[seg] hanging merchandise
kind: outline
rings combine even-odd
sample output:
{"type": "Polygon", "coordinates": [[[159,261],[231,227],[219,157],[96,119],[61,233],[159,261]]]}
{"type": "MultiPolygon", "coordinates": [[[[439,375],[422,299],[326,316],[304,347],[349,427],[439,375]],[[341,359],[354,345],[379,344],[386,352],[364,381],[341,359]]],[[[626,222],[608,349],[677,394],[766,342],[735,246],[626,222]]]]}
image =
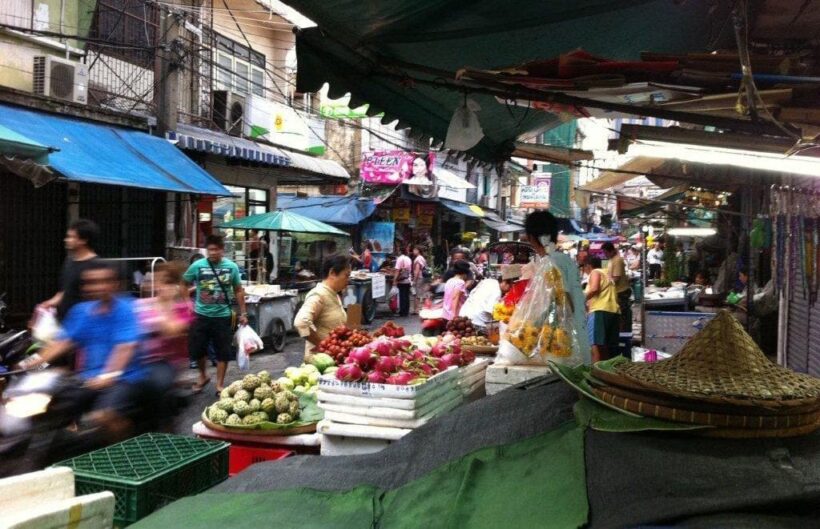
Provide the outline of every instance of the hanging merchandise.
{"type": "Polygon", "coordinates": [[[772,268],[777,292],[787,288],[789,301],[793,301],[797,295],[811,304],[816,302],[820,288],[820,205],[816,193],[799,189],[786,187],[773,190],[773,194],[770,212],[773,219],[773,232],[772,237],[775,248],[772,254],[772,268]],[[792,281],[800,281],[796,285],[792,281]]]}
{"type": "Polygon", "coordinates": [[[481,110],[480,104],[465,96],[462,105],[455,110],[449,125],[445,141],[445,148],[461,151],[466,151],[478,144],[484,136],[484,134],[476,112],[481,110]]]}

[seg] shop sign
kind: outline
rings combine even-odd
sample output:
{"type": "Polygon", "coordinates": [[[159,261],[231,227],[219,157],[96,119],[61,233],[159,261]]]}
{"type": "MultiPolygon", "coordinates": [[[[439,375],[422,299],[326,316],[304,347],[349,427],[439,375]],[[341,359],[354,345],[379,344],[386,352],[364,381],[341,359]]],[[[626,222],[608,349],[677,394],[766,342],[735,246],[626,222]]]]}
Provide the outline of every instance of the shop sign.
{"type": "Polygon", "coordinates": [[[276,144],[301,150],[310,151],[317,147],[317,142],[321,143],[311,131],[306,121],[307,118],[301,116],[290,106],[268,100],[260,96],[248,95],[246,101],[244,120],[244,134],[252,139],[261,138],[276,144]]]}
{"type": "Polygon", "coordinates": [[[416,220],[416,227],[421,228],[432,228],[434,220],[434,214],[425,213],[419,215],[416,220]]]}
{"type": "Polygon", "coordinates": [[[393,251],[393,247],[395,236],[395,224],[392,222],[370,222],[363,225],[361,235],[363,240],[372,242],[374,248],[374,252],[381,253],[389,253],[393,251]]]}
{"type": "Polygon", "coordinates": [[[386,293],[386,277],[382,274],[373,274],[371,277],[371,292],[372,298],[377,299],[384,297],[386,293]]]}
{"type": "Polygon", "coordinates": [[[413,177],[424,177],[433,180],[433,169],[435,162],[435,153],[427,152],[412,152],[396,150],[394,151],[377,151],[365,153],[360,164],[360,177],[364,182],[382,185],[397,185],[413,177]]]}
{"type": "Polygon", "coordinates": [[[545,209],[549,207],[550,199],[550,186],[551,180],[549,176],[541,176],[533,178],[534,185],[524,185],[519,188],[519,208],[532,208],[545,209]]]}
{"type": "Polygon", "coordinates": [[[403,208],[394,208],[391,213],[392,220],[397,223],[409,223],[411,216],[411,212],[409,207],[405,207],[403,208]]]}

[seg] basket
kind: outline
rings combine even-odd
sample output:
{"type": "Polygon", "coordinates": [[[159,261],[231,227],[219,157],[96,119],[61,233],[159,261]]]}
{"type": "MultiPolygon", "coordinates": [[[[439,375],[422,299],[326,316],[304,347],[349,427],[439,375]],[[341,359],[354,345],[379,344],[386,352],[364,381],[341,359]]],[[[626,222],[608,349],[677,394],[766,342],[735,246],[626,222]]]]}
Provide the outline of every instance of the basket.
{"type": "Polygon", "coordinates": [[[232,477],[252,465],[258,462],[279,460],[294,455],[293,451],[281,449],[235,444],[231,444],[229,454],[229,476],[232,477]]]}
{"type": "Polygon", "coordinates": [[[154,433],[148,433],[111,446],[60,462],[54,465],[72,468],[75,474],[75,487],[77,496],[108,490],[115,494],[115,525],[124,526],[135,522],[167,504],[183,497],[199,493],[219,483],[228,477],[228,443],[204,440],[192,437],[154,433]]]}
{"type": "Polygon", "coordinates": [[[315,422],[287,428],[263,429],[243,428],[233,428],[215,423],[208,418],[204,410],[201,416],[201,420],[206,427],[215,431],[260,437],[288,436],[295,435],[308,434],[316,432],[317,422],[315,422]]]}

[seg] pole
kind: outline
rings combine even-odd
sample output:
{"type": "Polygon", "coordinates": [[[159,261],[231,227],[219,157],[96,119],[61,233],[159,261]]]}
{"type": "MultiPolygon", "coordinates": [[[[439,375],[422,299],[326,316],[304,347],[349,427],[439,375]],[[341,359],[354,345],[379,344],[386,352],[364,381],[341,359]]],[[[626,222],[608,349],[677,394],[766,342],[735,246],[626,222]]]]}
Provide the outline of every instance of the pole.
{"type": "MultiPolygon", "coordinates": [[[[158,33],[158,45],[155,55],[154,75],[155,103],[157,110],[157,120],[156,135],[164,137],[167,131],[175,131],[177,124],[177,118],[179,107],[179,81],[180,61],[177,54],[180,44],[180,22],[177,18],[177,14],[170,9],[160,8],[160,29],[158,33]]],[[[168,0],[168,4],[177,4],[180,0],[168,0]]]]}
{"type": "Polygon", "coordinates": [[[648,230],[647,225],[642,225],[641,230],[643,241],[642,247],[641,270],[642,274],[641,281],[642,285],[641,302],[641,346],[645,348],[646,346],[646,333],[645,329],[646,325],[646,316],[645,303],[647,288],[647,236],[648,230]]]}

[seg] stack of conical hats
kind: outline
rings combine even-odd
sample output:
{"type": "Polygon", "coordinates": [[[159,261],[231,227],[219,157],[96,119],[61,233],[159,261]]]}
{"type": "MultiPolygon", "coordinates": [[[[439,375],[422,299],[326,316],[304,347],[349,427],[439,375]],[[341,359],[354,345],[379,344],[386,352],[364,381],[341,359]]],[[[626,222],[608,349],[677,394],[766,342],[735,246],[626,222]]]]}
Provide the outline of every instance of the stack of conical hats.
{"type": "Polygon", "coordinates": [[[722,311],[699,332],[689,340],[679,353],[668,359],[655,363],[623,363],[610,370],[597,366],[593,368],[590,382],[596,395],[610,404],[634,413],[673,421],[715,427],[707,431],[712,435],[728,437],[788,437],[812,432],[820,427],[820,379],[791,371],[768,360],[737,320],[728,312],[722,311]]]}

